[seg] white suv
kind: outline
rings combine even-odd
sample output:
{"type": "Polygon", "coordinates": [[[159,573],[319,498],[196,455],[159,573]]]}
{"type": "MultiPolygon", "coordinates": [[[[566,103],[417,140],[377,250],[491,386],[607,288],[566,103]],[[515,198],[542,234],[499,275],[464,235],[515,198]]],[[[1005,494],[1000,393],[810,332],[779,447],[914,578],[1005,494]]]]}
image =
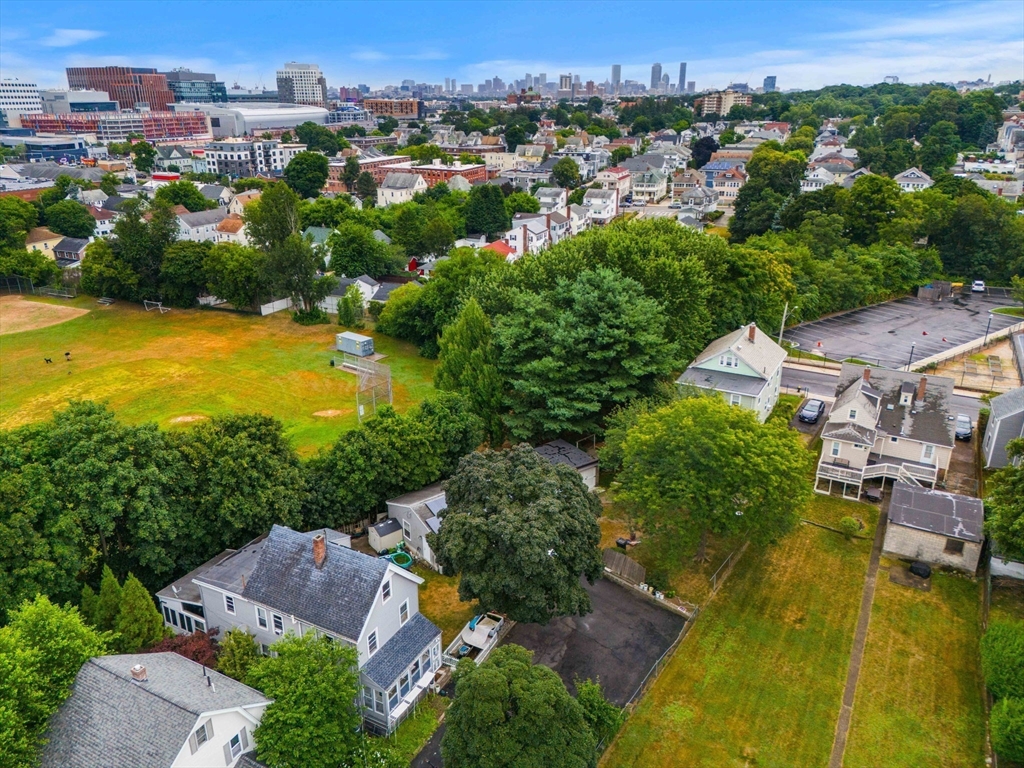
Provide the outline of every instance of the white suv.
{"type": "Polygon", "coordinates": [[[985,293],[986,289],[985,282],[981,280],[975,280],[972,284],[971,291],[974,293],[985,293]]]}

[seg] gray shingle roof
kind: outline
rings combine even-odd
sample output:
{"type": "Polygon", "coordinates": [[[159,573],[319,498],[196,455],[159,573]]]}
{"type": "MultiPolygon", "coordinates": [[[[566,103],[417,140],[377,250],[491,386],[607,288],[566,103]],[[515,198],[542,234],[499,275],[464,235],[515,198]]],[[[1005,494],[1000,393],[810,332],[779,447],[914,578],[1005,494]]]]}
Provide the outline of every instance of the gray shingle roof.
{"type": "Polygon", "coordinates": [[[388,189],[413,189],[421,177],[417,174],[411,173],[389,172],[381,185],[381,188],[388,189]]]}
{"type": "Polygon", "coordinates": [[[990,402],[990,420],[1000,419],[1024,410],[1024,387],[1020,387],[995,397],[990,402]]]}
{"type": "Polygon", "coordinates": [[[561,439],[557,439],[536,447],[535,451],[553,465],[564,464],[578,470],[597,465],[599,460],[584,451],[561,439]]]}
{"type": "Polygon", "coordinates": [[[206,199],[213,200],[219,200],[221,196],[225,191],[226,187],[219,185],[202,185],[199,190],[206,199]]]}
{"type": "Polygon", "coordinates": [[[375,239],[386,244],[391,244],[392,240],[388,235],[379,229],[375,229],[372,233],[375,239]]]}
{"type": "Polygon", "coordinates": [[[119,210],[119,206],[130,198],[128,198],[117,195],[113,195],[107,197],[102,203],[103,210],[115,211],[119,210]]]}
{"type": "Polygon", "coordinates": [[[415,613],[383,647],[368,660],[361,671],[375,683],[384,688],[393,683],[398,677],[435,638],[441,634],[441,630],[420,613],[415,613]]]}
{"type": "Polygon", "coordinates": [[[677,384],[688,384],[706,389],[712,389],[719,392],[732,393],[756,397],[769,383],[765,379],[728,372],[689,367],[677,379],[677,384]]]}
{"type": "Polygon", "coordinates": [[[223,220],[228,214],[226,207],[219,207],[214,209],[183,214],[178,215],[179,220],[189,227],[195,227],[216,224],[223,220]]]}
{"type": "Polygon", "coordinates": [[[982,501],[976,498],[914,486],[899,481],[894,484],[888,515],[890,523],[936,533],[940,535],[980,543],[983,538],[982,527],[984,515],[982,501]]]}
{"type": "Polygon", "coordinates": [[[88,238],[80,238],[64,237],[54,248],[54,253],[72,253],[77,254],[83,251],[89,243],[88,238]]]}
{"type": "Polygon", "coordinates": [[[199,716],[203,713],[270,702],[263,694],[215,671],[206,670],[214,683],[213,688],[205,684],[202,666],[175,653],[156,653],[98,657],[88,660],[78,673],[71,695],[51,720],[41,764],[45,768],[150,768],[170,765],[186,742],[199,716]],[[148,681],[140,683],[133,681],[130,670],[137,663],[146,666],[148,681]]]}
{"type": "Polygon", "coordinates": [[[330,227],[310,226],[303,231],[303,237],[311,237],[313,244],[320,245],[325,244],[327,239],[334,230],[330,227]]]}
{"type": "Polygon", "coordinates": [[[382,282],[372,296],[370,300],[381,302],[386,302],[392,292],[406,283],[388,282],[382,282]]]}
{"type": "Polygon", "coordinates": [[[736,330],[711,342],[697,357],[691,365],[699,365],[717,356],[729,349],[755,372],[767,379],[785,359],[787,354],[771,337],[755,326],[755,342],[749,342],[749,326],[742,326],[736,330]]]}
{"type": "Polygon", "coordinates": [[[283,526],[274,525],[265,541],[257,563],[242,593],[243,597],[296,617],[353,641],[358,639],[388,567],[388,562],[327,542],[327,559],[321,568],[315,568],[312,555],[312,534],[296,532],[283,526]]]}

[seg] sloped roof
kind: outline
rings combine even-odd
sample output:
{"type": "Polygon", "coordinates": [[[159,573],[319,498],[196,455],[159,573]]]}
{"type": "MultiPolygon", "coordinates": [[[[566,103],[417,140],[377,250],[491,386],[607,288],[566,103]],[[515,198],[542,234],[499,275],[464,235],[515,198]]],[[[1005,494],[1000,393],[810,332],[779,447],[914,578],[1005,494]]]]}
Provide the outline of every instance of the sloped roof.
{"type": "Polygon", "coordinates": [[[99,209],[92,206],[86,206],[86,209],[93,218],[98,221],[105,221],[115,219],[115,213],[101,208],[99,209]]]}
{"type": "Polygon", "coordinates": [[[86,662],[78,673],[70,696],[50,721],[47,735],[49,742],[44,749],[41,762],[43,768],[148,768],[171,765],[188,738],[199,716],[208,712],[269,703],[268,699],[258,691],[175,653],[165,652],[95,657],[86,662]],[[134,682],[130,669],[138,663],[146,668],[147,681],[134,682]],[[206,684],[203,669],[213,682],[213,687],[206,684]]]}
{"type": "Polygon", "coordinates": [[[503,256],[507,256],[516,252],[503,241],[495,241],[482,248],[482,250],[491,250],[503,256]]]}
{"type": "Polygon", "coordinates": [[[236,234],[242,230],[245,225],[244,221],[240,216],[234,215],[229,215],[218,224],[217,231],[233,234],[236,234]]]}
{"type": "Polygon", "coordinates": [[[189,213],[179,213],[178,218],[186,225],[191,228],[219,223],[229,215],[225,207],[219,207],[214,209],[189,213]]]}
{"type": "Polygon", "coordinates": [[[303,237],[310,237],[315,245],[320,245],[324,244],[329,236],[333,231],[333,229],[328,227],[310,226],[303,230],[303,237]]]}
{"type": "Polygon", "coordinates": [[[372,656],[360,671],[379,686],[385,688],[395,681],[433,640],[441,634],[441,630],[420,613],[416,613],[372,656]]]}
{"type": "Polygon", "coordinates": [[[990,402],[990,421],[1003,418],[1024,411],[1024,387],[1020,387],[993,398],[990,402]]]}
{"type": "Polygon", "coordinates": [[[893,179],[898,183],[902,181],[912,182],[917,181],[932,183],[932,178],[916,167],[912,167],[896,175],[893,179]]]}
{"type": "Polygon", "coordinates": [[[384,189],[413,189],[422,177],[418,174],[412,173],[389,172],[380,187],[384,189]]]}
{"type": "Polygon", "coordinates": [[[786,351],[755,325],[755,340],[751,343],[748,338],[748,326],[744,326],[711,342],[697,357],[691,365],[696,366],[727,351],[731,351],[748,366],[763,377],[770,375],[786,358],[786,351]]]}
{"type": "Polygon", "coordinates": [[[386,244],[391,244],[392,240],[388,235],[379,229],[375,229],[372,233],[375,239],[386,244]]]}
{"type": "Polygon", "coordinates": [[[357,640],[388,568],[388,562],[327,541],[327,558],[320,569],[313,564],[312,533],[300,533],[275,524],[267,537],[251,576],[241,594],[245,598],[294,616],[352,641],[357,640]]]}
{"type": "Polygon", "coordinates": [[[58,244],[54,246],[54,252],[79,253],[83,251],[88,245],[90,241],[86,238],[80,238],[64,237],[58,244]]]}
{"type": "Polygon", "coordinates": [[[448,182],[448,188],[454,191],[468,192],[472,189],[472,185],[464,176],[456,174],[448,182]]]}
{"type": "Polygon", "coordinates": [[[207,199],[212,200],[219,200],[221,196],[227,189],[226,187],[219,185],[204,185],[199,188],[200,193],[207,199]]]}
{"type": "Polygon", "coordinates": [[[45,227],[35,227],[30,230],[26,238],[26,245],[41,242],[63,237],[61,235],[53,232],[45,227]]]}
{"type": "Polygon", "coordinates": [[[730,372],[703,369],[690,366],[675,381],[679,384],[689,384],[704,389],[712,389],[719,392],[733,393],[755,397],[767,386],[767,380],[730,372]]]}

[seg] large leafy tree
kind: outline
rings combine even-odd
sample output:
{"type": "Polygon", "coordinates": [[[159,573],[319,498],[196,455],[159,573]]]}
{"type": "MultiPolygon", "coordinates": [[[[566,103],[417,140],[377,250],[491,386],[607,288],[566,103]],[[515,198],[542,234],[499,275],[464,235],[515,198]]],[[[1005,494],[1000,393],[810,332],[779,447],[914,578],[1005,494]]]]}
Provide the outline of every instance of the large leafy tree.
{"type": "Polygon", "coordinates": [[[220,644],[218,660],[216,666],[219,671],[239,681],[244,681],[248,674],[249,670],[259,662],[261,658],[260,649],[254,637],[241,628],[234,628],[227,632],[220,644]]]}
{"type": "Polygon", "coordinates": [[[39,251],[4,251],[0,248],[0,275],[15,275],[31,279],[37,286],[45,285],[61,277],[61,269],[56,262],[39,251]]]}
{"type": "Polygon", "coordinates": [[[266,270],[267,254],[257,249],[232,243],[218,243],[212,247],[203,264],[203,270],[206,280],[206,287],[210,293],[241,309],[254,309],[262,302],[270,299],[272,286],[266,270]]]}
{"type": "Polygon", "coordinates": [[[569,189],[573,189],[579,186],[581,180],[578,164],[570,157],[563,157],[555,163],[552,169],[552,176],[556,184],[569,189]]]}
{"type": "Polygon", "coordinates": [[[456,694],[446,716],[447,726],[441,742],[441,755],[447,768],[475,768],[484,764],[496,768],[590,768],[597,764],[596,741],[579,703],[571,697],[557,674],[545,666],[532,664],[532,652],[518,645],[498,647],[480,667],[468,660],[460,663],[456,673],[456,694]]]}
{"type": "Polygon", "coordinates": [[[25,249],[25,240],[28,232],[38,223],[38,212],[35,206],[15,196],[1,196],[0,201],[0,254],[11,251],[19,251],[25,249]]]}
{"type": "Polygon", "coordinates": [[[47,208],[45,213],[47,227],[56,233],[75,238],[87,238],[92,236],[95,228],[96,221],[84,206],[76,200],[64,200],[47,208]]]}
{"type": "Polygon", "coordinates": [[[747,533],[755,542],[766,543],[775,540],[796,524],[801,509],[810,496],[809,456],[797,433],[773,424],[760,424],[752,411],[731,406],[718,396],[684,398],[650,414],[642,416],[628,433],[622,449],[621,498],[635,511],[642,530],[696,546],[697,558],[703,558],[709,534],[747,533]]]}
{"type": "Polygon", "coordinates": [[[161,186],[154,195],[154,199],[163,201],[172,206],[181,205],[191,212],[196,212],[216,208],[218,204],[215,200],[209,200],[202,194],[197,186],[188,180],[179,180],[161,186]]]}
{"type": "Polygon", "coordinates": [[[318,305],[338,284],[338,279],[330,275],[319,275],[318,271],[323,265],[323,260],[313,248],[311,243],[297,234],[291,234],[280,245],[270,250],[267,262],[268,276],[279,292],[291,297],[294,304],[308,314],[317,309],[318,305]]]}
{"type": "Polygon", "coordinates": [[[485,610],[501,611],[517,621],[546,623],[557,615],[583,615],[591,610],[590,597],[580,583],[581,575],[592,583],[602,572],[599,525],[600,503],[575,471],[565,465],[551,465],[526,443],[506,451],[498,452],[488,450],[467,455],[446,484],[447,509],[443,512],[440,532],[427,537],[445,571],[459,575],[459,597],[465,601],[478,601],[485,610]]]}
{"type": "Polygon", "coordinates": [[[169,246],[165,251],[160,273],[161,290],[164,302],[171,306],[189,308],[195,306],[197,298],[206,291],[206,278],[204,272],[204,264],[212,246],[210,242],[179,241],[169,246]]]}
{"type": "Polygon", "coordinates": [[[315,152],[306,151],[296,154],[289,163],[284,172],[285,182],[303,199],[318,197],[328,177],[328,160],[325,155],[315,152]]]}
{"type": "Polygon", "coordinates": [[[134,158],[135,167],[142,173],[149,173],[153,168],[155,163],[156,151],[154,147],[145,141],[140,141],[131,145],[131,152],[134,158]]]}
{"type": "Polygon", "coordinates": [[[603,417],[616,406],[652,392],[657,379],[668,374],[677,360],[677,349],[666,337],[667,319],[661,304],[646,296],[640,284],[607,268],[584,271],[573,280],[560,280],[551,290],[540,293],[520,292],[513,300],[513,310],[496,319],[494,334],[499,354],[499,368],[508,385],[509,412],[504,419],[512,435],[523,439],[553,437],[564,432],[587,434],[600,431],[603,417]]]}
{"type": "Polygon", "coordinates": [[[371,173],[367,171],[362,171],[356,179],[355,188],[355,192],[364,202],[364,204],[372,208],[376,203],[376,199],[377,185],[371,173]]]}
{"type": "Polygon", "coordinates": [[[390,246],[374,237],[372,229],[354,221],[344,221],[338,225],[335,231],[328,237],[327,244],[331,254],[330,267],[336,274],[355,278],[364,274],[376,279],[392,273],[399,264],[390,246]]]}
{"type": "Polygon", "coordinates": [[[349,143],[325,126],[319,125],[308,120],[296,127],[295,132],[298,141],[307,145],[308,150],[320,152],[329,157],[335,156],[338,151],[349,147],[349,143]]]}
{"type": "Polygon", "coordinates": [[[298,209],[299,197],[287,184],[274,183],[266,186],[258,200],[253,201],[245,206],[243,217],[245,221],[247,237],[254,246],[268,253],[281,246],[287,238],[298,231],[299,218],[298,209]]]}
{"type": "Polygon", "coordinates": [[[348,758],[358,746],[361,718],[354,704],[360,691],[356,648],[307,633],[302,639],[290,635],[273,646],[276,656],[263,658],[249,670],[245,682],[261,691],[274,701],[267,708],[254,734],[258,758],[272,768],[335,768],[349,763],[348,758]]]}
{"type": "Polygon", "coordinates": [[[488,184],[482,184],[472,187],[464,211],[466,222],[466,231],[472,233],[483,233],[491,239],[509,230],[510,220],[504,205],[504,196],[499,187],[488,184]]]}
{"type": "Polygon", "coordinates": [[[504,439],[504,428],[501,416],[503,396],[503,382],[497,367],[497,355],[493,345],[491,324],[475,298],[469,298],[456,320],[444,329],[439,344],[439,363],[435,373],[434,382],[437,389],[461,393],[468,400],[470,409],[483,421],[485,432],[492,445],[499,446],[504,439]]]}
{"type": "Polygon", "coordinates": [[[1004,557],[1024,561],[1024,462],[1014,465],[1012,461],[1024,456],[1024,439],[1016,439],[1007,445],[1007,455],[1011,460],[1010,464],[999,470],[992,479],[987,500],[988,512],[985,524],[986,532],[998,543],[999,551],[1004,557]]]}
{"type": "Polygon", "coordinates": [[[879,229],[897,213],[900,195],[900,188],[893,180],[877,175],[869,175],[856,179],[847,198],[846,213],[850,239],[857,245],[870,245],[878,240],[879,229]]]}
{"type": "Polygon", "coordinates": [[[455,471],[462,457],[470,453],[480,445],[484,437],[483,422],[471,409],[469,399],[458,392],[436,392],[424,400],[412,414],[412,418],[424,427],[435,443],[440,460],[439,473],[443,476],[449,476],[455,471]]]}

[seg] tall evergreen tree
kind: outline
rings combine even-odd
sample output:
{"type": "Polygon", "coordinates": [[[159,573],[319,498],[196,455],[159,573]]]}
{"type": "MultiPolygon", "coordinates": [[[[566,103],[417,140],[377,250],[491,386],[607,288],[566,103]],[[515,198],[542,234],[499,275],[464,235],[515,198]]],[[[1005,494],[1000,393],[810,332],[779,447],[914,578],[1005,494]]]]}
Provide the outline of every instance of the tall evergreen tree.
{"type": "Polygon", "coordinates": [[[116,623],[116,629],[120,636],[120,649],[125,653],[135,653],[157,643],[164,638],[165,634],[162,617],[156,606],[150,593],[134,575],[129,574],[123,587],[121,607],[116,623]]]}
{"type": "Polygon", "coordinates": [[[102,631],[107,631],[115,629],[122,602],[122,588],[110,567],[104,565],[97,605],[95,612],[95,626],[102,631]]]}
{"type": "Polygon", "coordinates": [[[91,626],[95,626],[97,622],[99,599],[97,595],[90,585],[85,584],[82,589],[79,608],[84,621],[91,626]]]}
{"type": "Polygon", "coordinates": [[[483,233],[493,238],[507,231],[510,225],[510,220],[504,205],[504,196],[499,187],[487,184],[482,184],[474,187],[470,192],[464,211],[466,219],[466,231],[472,233],[483,233]]]}
{"type": "Polygon", "coordinates": [[[244,681],[250,669],[260,658],[260,652],[254,637],[240,628],[235,628],[227,632],[221,642],[217,664],[217,670],[239,681],[244,681]]]}

